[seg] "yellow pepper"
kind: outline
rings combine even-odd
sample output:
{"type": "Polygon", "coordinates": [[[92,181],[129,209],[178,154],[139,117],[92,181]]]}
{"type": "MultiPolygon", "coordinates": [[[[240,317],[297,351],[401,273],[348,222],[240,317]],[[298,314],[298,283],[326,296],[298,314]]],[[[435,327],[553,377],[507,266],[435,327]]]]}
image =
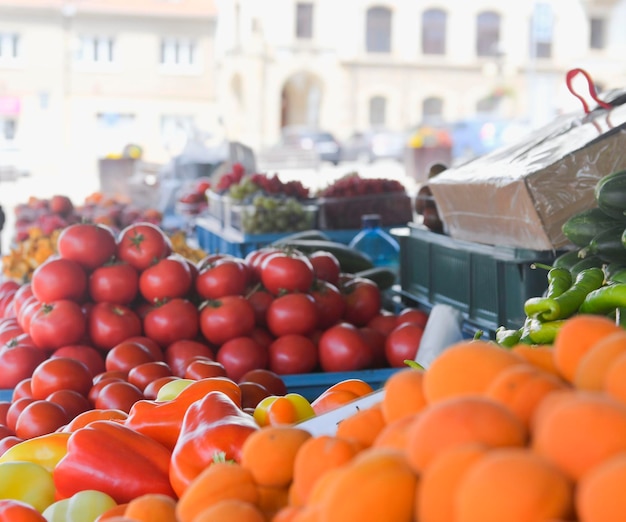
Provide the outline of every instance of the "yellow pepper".
{"type": "Polygon", "coordinates": [[[42,512],[51,504],[55,501],[55,486],[51,472],[41,465],[33,462],[23,461],[0,462],[0,498],[7,499],[12,499],[22,501],[32,506],[39,511],[42,512]]]}
{"type": "Polygon", "coordinates": [[[84,490],[76,493],[69,498],[56,501],[43,511],[43,516],[49,522],[93,522],[102,514],[117,505],[114,499],[106,493],[95,490],[84,490]]]}
{"type": "Polygon", "coordinates": [[[32,462],[40,465],[50,472],[54,469],[63,456],[67,453],[67,441],[71,433],[57,432],[47,434],[22,441],[11,447],[0,456],[0,462],[25,461],[32,462]]]}
{"type": "Polygon", "coordinates": [[[309,401],[301,395],[296,393],[288,393],[283,396],[272,395],[264,398],[257,405],[253,413],[253,417],[259,426],[275,425],[280,424],[291,424],[303,421],[316,415],[309,401]]]}

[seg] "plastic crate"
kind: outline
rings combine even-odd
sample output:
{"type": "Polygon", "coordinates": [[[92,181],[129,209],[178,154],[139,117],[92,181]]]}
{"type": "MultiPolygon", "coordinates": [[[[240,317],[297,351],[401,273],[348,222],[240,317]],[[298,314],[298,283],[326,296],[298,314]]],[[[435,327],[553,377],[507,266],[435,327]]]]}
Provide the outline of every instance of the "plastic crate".
{"type": "Polygon", "coordinates": [[[252,205],[233,204],[230,208],[229,217],[225,221],[225,225],[247,234],[252,234],[257,227],[266,228],[262,233],[286,233],[312,229],[316,227],[317,217],[317,205],[298,204],[295,209],[287,206],[280,206],[276,209],[269,212],[252,205]]]}
{"type": "Polygon", "coordinates": [[[485,245],[453,239],[448,236],[432,232],[420,225],[411,223],[401,234],[395,234],[400,243],[400,285],[403,299],[429,307],[439,303],[447,304],[461,310],[469,324],[492,336],[498,327],[517,328],[522,326],[526,317],[523,306],[526,299],[542,295],[547,287],[547,274],[545,269],[535,269],[531,266],[536,262],[550,265],[560,252],[556,251],[540,251],[485,245]]]}
{"type": "Polygon", "coordinates": [[[404,226],[413,219],[413,211],[411,198],[406,193],[398,192],[391,193],[366,195],[354,197],[332,198],[319,198],[318,203],[318,220],[321,230],[346,229],[357,229],[361,227],[361,216],[367,214],[380,214],[383,227],[404,226]]]}
{"type": "Polygon", "coordinates": [[[287,388],[288,392],[297,393],[312,401],[331,386],[344,380],[351,379],[359,379],[368,383],[374,390],[379,389],[384,385],[386,381],[399,368],[384,368],[349,372],[326,372],[286,375],[281,376],[287,388]]]}

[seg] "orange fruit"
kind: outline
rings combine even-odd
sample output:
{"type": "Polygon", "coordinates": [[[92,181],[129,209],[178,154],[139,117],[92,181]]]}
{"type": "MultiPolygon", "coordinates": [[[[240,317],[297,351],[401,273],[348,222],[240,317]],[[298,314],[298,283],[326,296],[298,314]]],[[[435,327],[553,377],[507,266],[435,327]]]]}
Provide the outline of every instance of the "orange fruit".
{"type": "Polygon", "coordinates": [[[573,383],[575,387],[585,390],[599,391],[603,389],[605,376],[613,363],[618,357],[626,352],[626,330],[622,330],[605,336],[593,344],[590,348],[581,358],[575,373],[573,383]]]}
{"type": "Polygon", "coordinates": [[[593,468],[578,481],[575,503],[580,520],[586,522],[621,522],[625,519],[626,509],[626,495],[624,495],[624,484],[626,484],[626,454],[618,454],[593,468]]]}
{"type": "Polygon", "coordinates": [[[406,368],[399,370],[391,375],[384,384],[384,396],[381,404],[383,416],[387,424],[401,417],[416,413],[425,407],[427,403],[424,395],[423,386],[425,371],[412,368],[406,368]]]}

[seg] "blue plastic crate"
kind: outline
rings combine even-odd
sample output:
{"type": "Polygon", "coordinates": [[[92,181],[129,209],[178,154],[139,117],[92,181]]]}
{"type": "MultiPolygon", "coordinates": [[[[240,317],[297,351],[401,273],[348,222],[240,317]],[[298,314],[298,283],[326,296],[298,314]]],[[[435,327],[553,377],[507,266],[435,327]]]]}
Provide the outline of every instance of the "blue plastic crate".
{"type": "Polygon", "coordinates": [[[12,389],[0,389],[0,401],[5,402],[10,402],[12,399],[13,394],[14,390],[12,389]]]}

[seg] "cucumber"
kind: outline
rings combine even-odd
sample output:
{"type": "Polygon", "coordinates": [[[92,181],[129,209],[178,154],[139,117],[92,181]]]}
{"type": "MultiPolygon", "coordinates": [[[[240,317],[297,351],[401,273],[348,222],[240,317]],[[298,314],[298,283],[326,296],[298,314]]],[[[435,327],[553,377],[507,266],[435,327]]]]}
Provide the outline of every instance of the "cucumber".
{"type": "Polygon", "coordinates": [[[281,246],[293,240],[307,239],[311,239],[331,241],[330,240],[329,236],[320,230],[314,229],[303,231],[295,232],[275,240],[272,244],[274,246],[281,246]]]}
{"type": "Polygon", "coordinates": [[[391,288],[396,281],[396,273],[391,269],[384,267],[376,267],[369,269],[360,271],[353,274],[358,277],[363,277],[374,281],[382,291],[391,288]]]}
{"type": "Polygon", "coordinates": [[[621,170],[601,178],[596,184],[594,194],[599,208],[603,210],[606,214],[622,221],[626,219],[626,170],[621,170]]]}
{"type": "Polygon", "coordinates": [[[577,263],[582,259],[579,254],[580,250],[576,249],[574,250],[568,251],[558,256],[553,262],[552,266],[556,268],[561,268],[570,269],[577,263]]]}
{"type": "Polygon", "coordinates": [[[293,248],[301,251],[307,255],[315,251],[320,250],[328,251],[337,257],[343,272],[349,273],[353,273],[374,268],[374,265],[371,259],[363,253],[342,243],[331,241],[316,239],[295,239],[281,245],[281,247],[293,248]]]}
{"type": "Polygon", "coordinates": [[[562,226],[562,232],[570,242],[579,247],[586,247],[596,235],[609,228],[620,225],[620,221],[607,214],[597,206],[578,213],[569,218],[562,226]]]}
{"type": "Polygon", "coordinates": [[[599,257],[607,263],[626,263],[626,248],[622,240],[626,226],[622,224],[616,227],[613,227],[599,233],[593,238],[587,247],[583,250],[588,253],[599,257]]]}

